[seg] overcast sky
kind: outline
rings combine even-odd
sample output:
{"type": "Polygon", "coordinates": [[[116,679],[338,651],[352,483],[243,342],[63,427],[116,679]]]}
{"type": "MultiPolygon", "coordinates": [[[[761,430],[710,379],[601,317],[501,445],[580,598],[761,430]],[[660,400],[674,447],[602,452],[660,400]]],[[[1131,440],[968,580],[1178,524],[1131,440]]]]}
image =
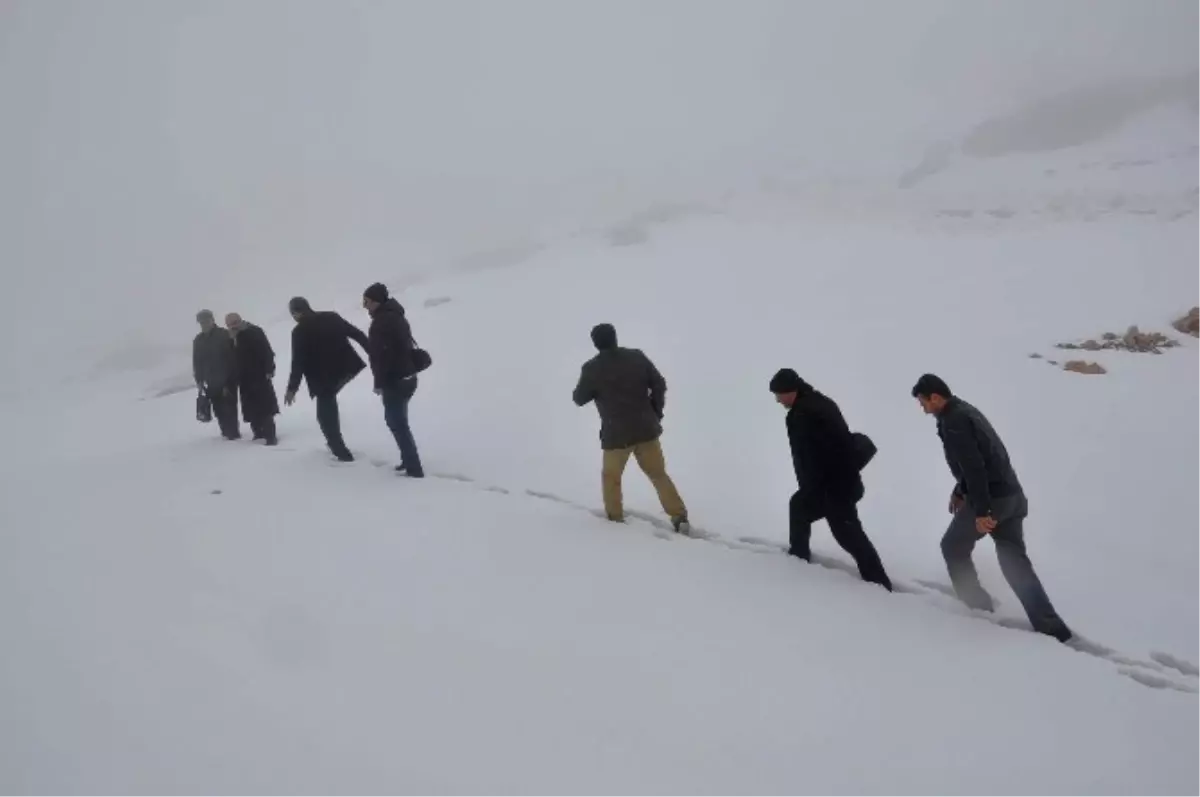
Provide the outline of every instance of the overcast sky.
{"type": "Polygon", "coordinates": [[[335,291],[361,292],[360,274],[393,275],[436,262],[437,255],[519,235],[547,214],[621,190],[632,196],[712,183],[786,163],[810,163],[837,174],[910,158],[929,139],[959,132],[984,117],[1044,93],[1110,77],[1175,73],[1196,68],[1197,4],[1188,0],[437,0],[426,2],[340,0],[3,0],[0,13],[0,298],[4,313],[0,357],[13,360],[39,346],[140,335],[189,339],[197,307],[262,314],[301,292],[322,304],[335,291]]]}

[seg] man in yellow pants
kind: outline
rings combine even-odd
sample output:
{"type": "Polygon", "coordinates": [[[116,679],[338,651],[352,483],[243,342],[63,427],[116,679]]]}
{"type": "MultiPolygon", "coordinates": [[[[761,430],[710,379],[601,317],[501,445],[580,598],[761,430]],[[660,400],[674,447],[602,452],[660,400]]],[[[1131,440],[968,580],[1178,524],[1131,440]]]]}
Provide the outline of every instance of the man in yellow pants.
{"type": "Polygon", "coordinates": [[[616,331],[611,324],[599,324],[590,333],[599,354],[584,364],[573,397],[578,407],[594,401],[601,419],[600,438],[603,450],[602,488],[606,514],[611,521],[623,522],[622,476],[631,454],[655,487],[664,510],[669,516],[676,531],[686,534],[689,530],[686,507],[668,474],[660,441],[666,389],[665,379],[651,361],[641,350],[618,347],[616,331]]]}

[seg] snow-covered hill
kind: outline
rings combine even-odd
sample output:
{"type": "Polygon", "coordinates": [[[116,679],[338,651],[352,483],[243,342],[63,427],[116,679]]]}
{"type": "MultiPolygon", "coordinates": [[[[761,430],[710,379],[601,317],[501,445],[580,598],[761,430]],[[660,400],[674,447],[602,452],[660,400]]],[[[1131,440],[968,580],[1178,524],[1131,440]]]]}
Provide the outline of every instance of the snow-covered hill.
{"type": "MultiPolygon", "coordinates": [[[[391,473],[396,453],[365,377],[342,394],[344,429],[357,463],[331,464],[306,397],[280,417],[280,448],[221,442],[193,420],[186,362],[149,372],[110,371],[69,391],[6,398],[0,418],[7,455],[0,463],[0,597],[0,790],[18,792],[211,792],[1172,793],[1197,791],[1198,363],[1194,338],[1160,355],[1100,352],[1109,374],[1083,377],[1046,364],[1057,344],[1135,325],[1163,331],[1198,298],[1195,222],[1118,213],[1022,225],[984,212],[1005,197],[1042,195],[1017,171],[1082,187],[1098,144],[964,161],[886,196],[893,214],[775,195],[673,206],[461,262],[461,268],[409,282],[402,296],[419,339],[435,356],[411,409],[430,480],[413,483],[391,473]],[[939,592],[946,579],[939,549],[950,482],[934,430],[908,391],[929,370],[986,412],[1007,442],[1030,498],[1028,549],[1057,608],[1084,640],[1072,648],[1028,632],[986,542],[975,553],[984,581],[1001,600],[997,617],[976,616],[939,592]],[[860,512],[899,590],[893,596],[859,581],[821,523],[813,534],[818,566],[781,555],[792,477],[781,413],[766,388],[772,372],[794,366],[879,444],[860,512]],[[664,443],[670,469],[691,509],[699,540],[663,533],[649,487],[634,469],[626,475],[627,503],[642,516],[621,527],[599,520],[599,451],[594,413],[569,401],[592,325],[605,320],[653,357],[670,382],[664,443]],[[925,198],[956,180],[980,200],[951,227],[929,226],[925,198]]],[[[1142,145],[1129,142],[1107,154],[1103,191],[1125,191],[1124,175],[1157,174],[1140,189],[1160,197],[1195,186],[1195,149],[1180,156],[1191,177],[1164,163],[1108,168],[1142,145]]],[[[357,284],[310,300],[365,325],[357,284]]],[[[1147,146],[1179,119],[1144,114],[1123,131],[1147,146]]],[[[264,322],[286,370],[290,324],[271,314],[264,322]]],[[[280,284],[278,306],[297,290],[280,284]]]]}

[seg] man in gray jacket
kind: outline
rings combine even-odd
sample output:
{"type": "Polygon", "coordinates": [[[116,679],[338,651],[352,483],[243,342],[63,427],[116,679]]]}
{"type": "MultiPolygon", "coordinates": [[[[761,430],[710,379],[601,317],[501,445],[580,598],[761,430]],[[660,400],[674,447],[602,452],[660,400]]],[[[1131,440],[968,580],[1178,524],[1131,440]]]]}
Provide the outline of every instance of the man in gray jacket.
{"type": "Polygon", "coordinates": [[[948,465],[956,481],[950,497],[950,511],[954,517],[942,540],[941,546],[953,586],[961,601],[973,608],[992,612],[995,602],[981,585],[971,557],[975,544],[986,535],[993,539],[1002,573],[1022,604],[1034,629],[1064,642],[1072,638],[1072,632],[1056,612],[1029,560],[1023,538],[1023,522],[1028,513],[1028,503],[1004,445],[993,427],[978,409],[952,394],[945,382],[934,374],[924,374],[911,391],[926,413],[934,415],[948,465]]]}
{"type": "Polygon", "coordinates": [[[241,438],[239,427],[236,369],[236,353],[232,337],[227,330],[217,325],[213,314],[210,310],[202,310],[195,316],[201,330],[193,340],[193,365],[194,377],[197,388],[209,398],[222,435],[230,441],[241,438]]]}
{"type": "Polygon", "coordinates": [[[688,533],[687,509],[667,472],[660,440],[665,401],[666,383],[660,372],[641,350],[618,347],[615,328],[608,324],[600,324],[592,330],[591,337],[599,353],[584,365],[572,398],[579,407],[594,401],[601,419],[600,439],[603,451],[602,486],[606,516],[617,523],[623,521],[622,477],[630,456],[634,457],[657,491],[662,506],[677,532],[688,533]]]}

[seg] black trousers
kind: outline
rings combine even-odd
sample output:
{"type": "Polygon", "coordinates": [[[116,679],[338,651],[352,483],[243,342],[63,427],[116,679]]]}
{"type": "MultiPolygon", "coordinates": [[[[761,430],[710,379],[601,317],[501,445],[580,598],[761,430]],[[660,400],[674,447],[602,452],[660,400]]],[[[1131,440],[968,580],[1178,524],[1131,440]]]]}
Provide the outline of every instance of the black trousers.
{"type": "Polygon", "coordinates": [[[275,421],[273,415],[267,415],[262,417],[254,419],[250,421],[250,426],[256,440],[257,439],[263,439],[269,442],[276,440],[277,434],[276,435],[275,421]]]}
{"type": "MultiPolygon", "coordinates": [[[[993,498],[992,515],[998,524],[989,535],[995,546],[1002,573],[1022,604],[1034,629],[1064,642],[1072,637],[1072,632],[1055,610],[1027,554],[1023,533],[1023,522],[1028,514],[1028,502],[1023,492],[1012,496],[993,498]]],[[[982,586],[971,558],[974,546],[984,537],[976,528],[976,515],[967,502],[956,513],[943,538],[941,546],[951,580],[958,596],[969,607],[991,612],[994,608],[994,600],[982,586]]]]}
{"type": "Polygon", "coordinates": [[[332,453],[339,457],[349,457],[350,453],[343,439],[340,427],[340,415],[336,393],[322,393],[315,396],[317,420],[320,428],[332,453]]]}
{"type": "Polygon", "coordinates": [[[227,438],[234,439],[240,436],[238,412],[238,400],[236,388],[223,389],[225,388],[210,390],[208,394],[211,402],[214,417],[217,421],[222,435],[227,438]]]}
{"type": "Polygon", "coordinates": [[[808,495],[802,490],[793,494],[789,508],[790,532],[790,554],[811,562],[810,541],[813,523],[825,518],[835,540],[855,561],[862,577],[865,581],[881,585],[890,591],[892,586],[877,551],[865,533],[857,513],[856,504],[861,497],[861,492],[856,496],[808,495]]]}

